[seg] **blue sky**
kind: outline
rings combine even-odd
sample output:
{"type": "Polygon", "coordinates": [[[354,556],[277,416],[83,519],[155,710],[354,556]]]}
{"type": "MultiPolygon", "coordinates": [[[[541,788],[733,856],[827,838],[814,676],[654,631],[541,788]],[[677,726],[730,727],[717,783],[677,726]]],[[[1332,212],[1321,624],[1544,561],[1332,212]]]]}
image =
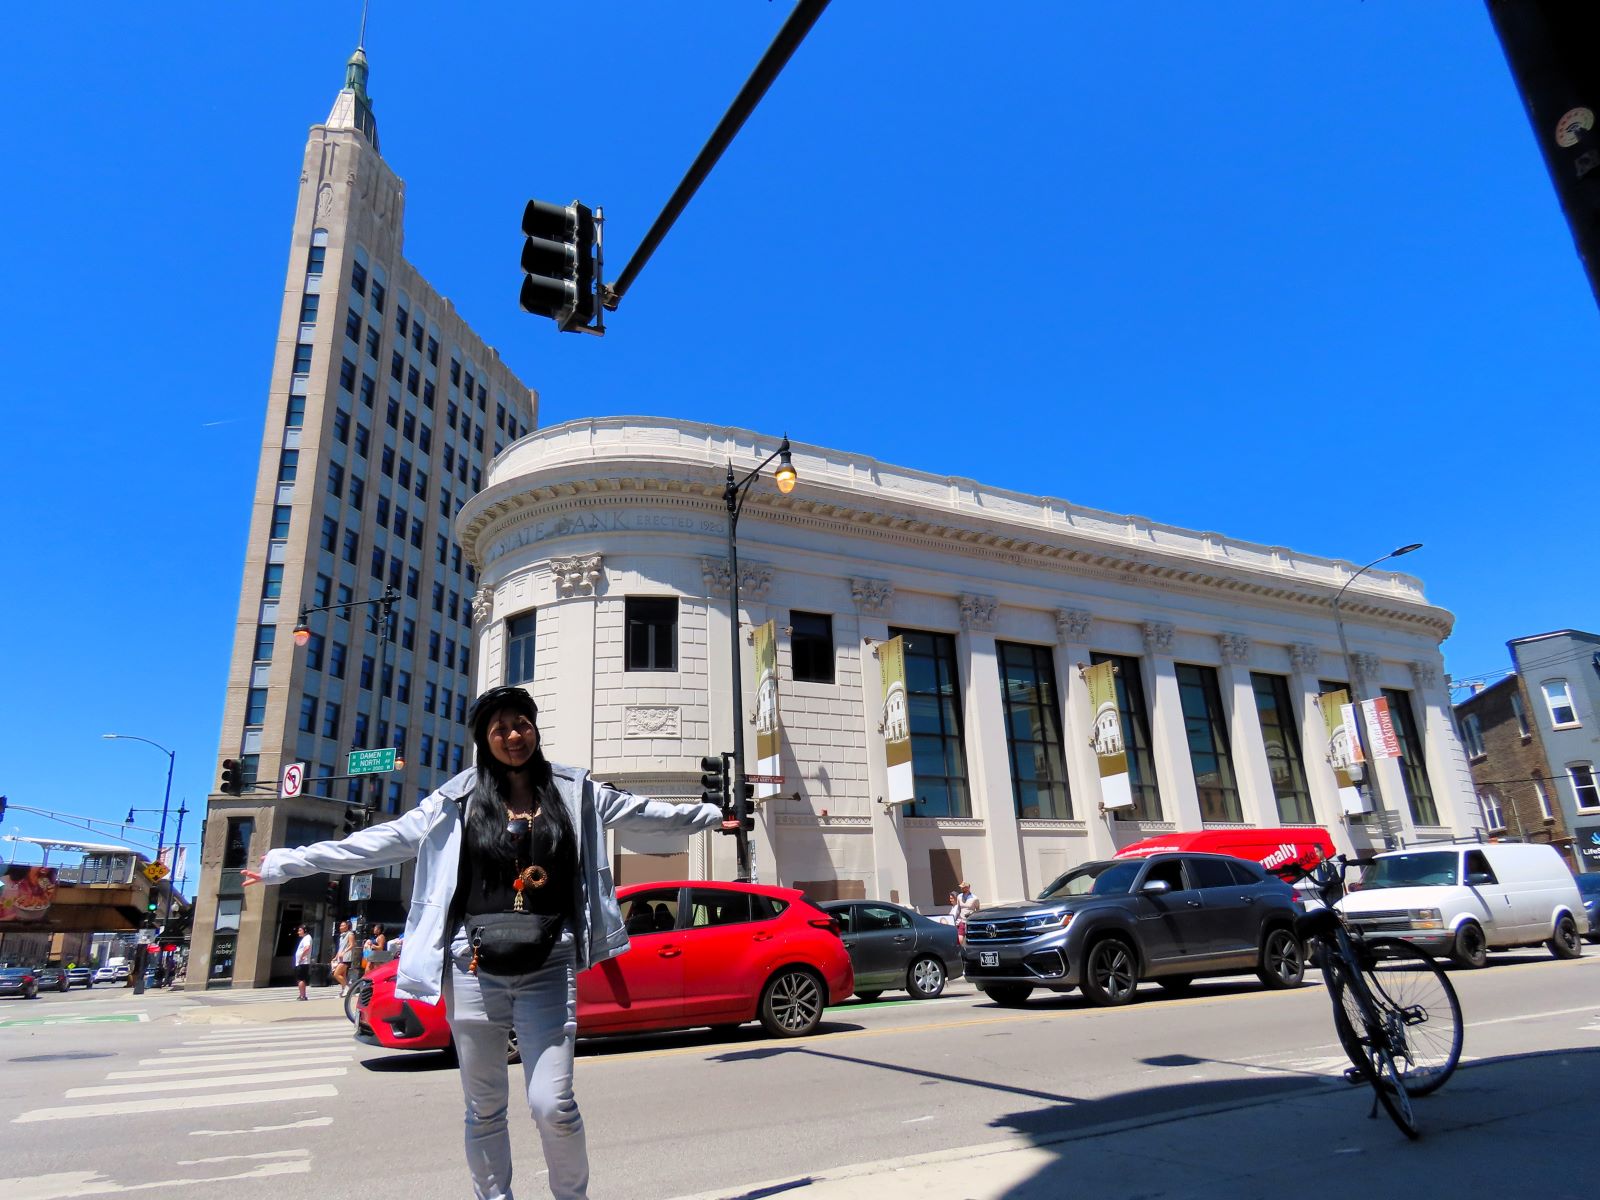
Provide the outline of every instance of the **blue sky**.
{"type": "MultiPolygon", "coordinates": [[[[842,0],[831,7],[624,301],[605,340],[566,335],[516,309],[519,211],[530,196],[605,205],[614,277],[787,13],[785,2],[572,5],[374,0],[366,42],[384,155],[407,183],[406,254],[542,396],[541,425],[593,414],[663,414],[750,427],[936,471],[1361,563],[1410,540],[1427,546],[1405,562],[1458,618],[1446,666],[1460,678],[1506,669],[1507,637],[1599,622],[1592,500],[1596,308],[1482,4],[973,4],[842,0]]],[[[0,526],[0,787],[14,807],[1,833],[72,834],[18,806],[109,817],[160,804],[166,759],[148,746],[101,741],[107,729],[143,735],[178,751],[172,803],[188,799],[190,844],[213,776],[229,647],[304,137],[330,108],[357,36],[359,4],[280,0],[272,5],[24,6],[12,13],[1,89],[13,183],[0,196],[5,355],[4,518],[0,526]]]]}

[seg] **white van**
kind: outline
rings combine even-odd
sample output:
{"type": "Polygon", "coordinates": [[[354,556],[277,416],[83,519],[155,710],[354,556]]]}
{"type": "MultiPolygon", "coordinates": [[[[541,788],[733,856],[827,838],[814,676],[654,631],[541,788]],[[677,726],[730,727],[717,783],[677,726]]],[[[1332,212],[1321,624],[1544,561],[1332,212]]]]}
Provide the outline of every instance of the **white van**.
{"type": "Polygon", "coordinates": [[[1352,925],[1367,935],[1395,935],[1435,955],[1447,955],[1462,967],[1483,967],[1488,951],[1544,943],[1557,958],[1578,958],[1588,920],[1572,873],[1553,847],[1541,844],[1501,843],[1421,845],[1376,855],[1360,881],[1338,904],[1352,925]]]}

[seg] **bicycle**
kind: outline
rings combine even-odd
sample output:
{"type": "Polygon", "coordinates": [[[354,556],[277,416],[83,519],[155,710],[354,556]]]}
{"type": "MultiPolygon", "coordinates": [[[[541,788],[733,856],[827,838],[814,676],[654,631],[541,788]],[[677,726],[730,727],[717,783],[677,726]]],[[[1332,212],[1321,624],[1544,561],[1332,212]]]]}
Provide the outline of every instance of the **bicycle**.
{"type": "Polygon", "coordinates": [[[1309,871],[1297,867],[1297,874],[1312,881],[1325,906],[1297,918],[1296,934],[1315,950],[1333,1006],[1335,1028],[1342,1046],[1354,1066],[1345,1073],[1349,1083],[1370,1082],[1376,1096],[1372,1115],[1380,1102],[1400,1130],[1413,1140],[1421,1133],[1411,1101],[1443,1087],[1459,1063],[1464,1033],[1459,1002],[1452,984],[1430,955],[1397,937],[1366,937],[1349,925],[1332,903],[1342,892],[1347,861],[1340,855],[1309,871]]]}

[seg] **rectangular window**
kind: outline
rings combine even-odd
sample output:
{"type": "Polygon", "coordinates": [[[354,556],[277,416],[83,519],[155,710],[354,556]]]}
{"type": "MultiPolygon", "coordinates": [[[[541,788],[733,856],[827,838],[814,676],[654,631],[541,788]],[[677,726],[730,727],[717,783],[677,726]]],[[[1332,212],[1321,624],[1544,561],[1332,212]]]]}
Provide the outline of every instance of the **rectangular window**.
{"type": "Polygon", "coordinates": [[[344,531],[342,556],[345,562],[354,564],[358,561],[359,549],[359,532],[354,529],[348,529],[344,531]]]}
{"type": "Polygon", "coordinates": [[[1555,817],[1552,805],[1550,792],[1545,780],[1536,773],[1534,778],[1534,782],[1542,819],[1546,821],[1553,821],[1555,817]]]}
{"type": "Polygon", "coordinates": [[[331,677],[342,680],[345,676],[347,649],[346,645],[336,642],[332,642],[329,647],[328,672],[331,677]]]}
{"type": "Polygon", "coordinates": [[[448,599],[446,612],[450,620],[457,620],[459,612],[459,595],[454,591],[448,592],[448,599]]]}
{"type": "Polygon", "coordinates": [[[1019,817],[1069,820],[1073,817],[1065,764],[1058,693],[1052,651],[1044,646],[998,643],[997,648],[1006,721],[1015,810],[1019,817]]]}
{"type": "Polygon", "coordinates": [[[425,767],[430,763],[432,754],[432,737],[427,733],[422,733],[419,738],[419,760],[425,767]]]}
{"type": "Polygon", "coordinates": [[[1567,769],[1574,793],[1576,807],[1580,810],[1586,810],[1600,808],[1600,787],[1597,783],[1592,764],[1586,762],[1569,764],[1567,769]]]}
{"type": "Polygon", "coordinates": [[[312,363],[312,347],[307,344],[298,344],[295,349],[293,367],[293,374],[309,374],[312,363]]]}
{"type": "Polygon", "coordinates": [[[830,684],[835,682],[833,636],[830,615],[790,611],[790,640],[792,671],[794,681],[830,684]]]}
{"type": "Polygon", "coordinates": [[[359,396],[364,407],[371,409],[374,403],[375,389],[375,380],[369,375],[363,374],[361,382],[359,396]]]}
{"type": "Polygon", "coordinates": [[[1477,798],[1486,831],[1490,833],[1505,830],[1504,812],[1498,796],[1492,787],[1477,792],[1477,798]]]}
{"type": "Polygon", "coordinates": [[[303,428],[306,404],[306,397],[298,395],[292,395],[288,398],[286,410],[285,423],[286,428],[303,428]]]}
{"type": "Polygon", "coordinates": [[[349,483],[349,505],[356,511],[362,511],[364,500],[364,482],[360,477],[352,476],[349,483]]]}
{"type": "Polygon", "coordinates": [[[258,779],[260,754],[244,754],[239,758],[241,782],[245,788],[253,788],[258,779]]]}
{"type": "Polygon", "coordinates": [[[306,324],[314,324],[317,318],[320,298],[318,294],[308,294],[303,297],[299,323],[306,324]]]}
{"type": "Polygon", "coordinates": [[[444,601],[444,589],[442,584],[437,582],[433,584],[432,593],[432,607],[433,611],[442,613],[444,601]]]}
{"type": "Polygon", "coordinates": [[[1462,716],[1460,724],[1462,742],[1470,760],[1483,757],[1486,753],[1482,738],[1480,717],[1475,713],[1469,713],[1462,716]]]}
{"type": "Polygon", "coordinates": [[[373,308],[380,313],[384,312],[386,294],[384,286],[381,282],[373,280],[370,298],[373,308]]]}
{"type": "Polygon", "coordinates": [[[505,639],[506,643],[506,670],[504,683],[510,685],[534,680],[536,616],[535,612],[526,612],[506,621],[505,639]]]}
{"type": "Polygon", "coordinates": [[[412,342],[413,346],[416,350],[421,351],[423,347],[424,329],[425,314],[414,321],[412,327],[412,342]]]}
{"type": "Polygon", "coordinates": [[[347,443],[348,439],[350,421],[348,414],[341,409],[336,408],[333,420],[333,430],[335,437],[339,443],[343,444],[347,443]]]}
{"type": "Polygon", "coordinates": [[[398,429],[399,425],[400,405],[398,399],[390,398],[387,403],[386,418],[387,425],[391,428],[398,429]]]}
{"type": "Polygon", "coordinates": [[[428,714],[434,714],[437,696],[437,685],[430,681],[424,683],[423,711],[428,714]]]}
{"type": "Polygon", "coordinates": [[[1234,768],[1231,762],[1231,746],[1216,671],[1212,667],[1178,664],[1176,670],[1190,756],[1204,822],[1239,822],[1243,820],[1234,768]]]}
{"type": "Polygon", "coordinates": [[[347,319],[345,332],[348,339],[359,346],[361,341],[362,319],[359,313],[353,308],[347,311],[347,319]]]}
{"type": "Polygon", "coordinates": [[[1435,827],[1438,823],[1438,816],[1423,755],[1423,750],[1408,691],[1384,688],[1383,695],[1387,698],[1402,756],[1399,761],[1414,824],[1435,827]]]}
{"type": "Polygon", "coordinates": [[[415,396],[419,394],[420,386],[420,371],[414,366],[408,368],[407,372],[406,387],[408,392],[415,396]]]}
{"type": "Polygon", "coordinates": [[[331,552],[335,550],[338,544],[339,524],[336,518],[329,516],[323,518],[321,541],[321,548],[331,552]]]}
{"type": "Polygon", "coordinates": [[[1525,709],[1519,692],[1513,691],[1510,696],[1511,707],[1517,726],[1519,736],[1526,738],[1530,736],[1530,730],[1527,720],[1525,709]]]}
{"type": "Polygon", "coordinates": [[[425,380],[423,384],[422,399],[425,408],[431,411],[434,407],[435,399],[435,384],[430,380],[425,380]]]}
{"type": "Polygon", "coordinates": [[[388,581],[389,585],[393,587],[398,587],[400,582],[402,566],[402,560],[397,556],[391,556],[389,560],[388,581]]]}
{"type": "Polygon", "coordinates": [[[252,866],[255,861],[250,855],[250,844],[253,837],[254,818],[246,817],[229,817],[227,825],[227,834],[221,864],[222,870],[236,870],[252,866]]]}
{"type": "Polygon", "coordinates": [[[284,569],[283,564],[268,564],[266,567],[262,593],[264,598],[277,598],[281,595],[281,591],[284,569]]]}
{"type": "Polygon", "coordinates": [[[366,355],[376,362],[379,357],[380,343],[381,339],[378,326],[375,324],[368,326],[365,342],[366,355]]]}
{"type": "Polygon", "coordinates": [[[370,564],[370,573],[373,578],[381,581],[386,558],[384,550],[381,544],[373,547],[370,564]]]}
{"type": "Polygon", "coordinates": [[[384,446],[380,458],[380,470],[384,475],[392,477],[394,472],[395,452],[392,447],[384,446]]]}
{"type": "Polygon", "coordinates": [[[297,475],[299,449],[286,449],[281,452],[278,482],[282,483],[293,482],[297,475]]]}
{"type": "Polygon", "coordinates": [[[245,724],[249,726],[258,726],[264,723],[268,692],[266,688],[250,688],[247,693],[247,702],[245,716],[245,724]]]}
{"type": "Polygon", "coordinates": [[[354,262],[352,268],[351,287],[356,294],[365,294],[367,279],[367,273],[365,268],[360,262],[354,262]]]}
{"type": "Polygon", "coordinates": [[[430,631],[428,637],[428,656],[431,661],[438,662],[439,656],[441,636],[438,631],[430,631]]]}
{"type": "Polygon", "coordinates": [[[398,684],[395,698],[398,703],[409,703],[412,677],[410,672],[402,670],[398,672],[398,684]]]}
{"type": "MultiPolygon", "coordinates": [[[[369,714],[357,712],[353,728],[353,743],[356,748],[368,748],[367,738],[369,727],[369,714]]],[[[365,780],[357,780],[356,783],[363,783],[365,780]]]]}
{"type": "Polygon", "coordinates": [[[458,773],[462,770],[463,762],[463,747],[458,744],[451,747],[451,768],[453,772],[458,773]]]}
{"type": "Polygon", "coordinates": [[[308,638],[305,649],[305,657],[307,665],[310,669],[321,671],[323,665],[325,640],[322,634],[311,633],[308,638]]]}
{"type": "Polygon", "coordinates": [[[625,602],[625,671],[671,671],[677,668],[677,636],[678,602],[676,597],[626,597],[625,602]]]}
{"type": "Polygon", "coordinates": [[[336,498],[342,498],[344,473],[343,467],[335,462],[330,462],[328,467],[327,480],[327,489],[330,495],[336,498]]]}
{"type": "Polygon", "coordinates": [[[314,245],[309,247],[306,272],[309,275],[320,275],[324,272],[326,247],[314,245]]]}
{"type": "Polygon", "coordinates": [[[403,338],[407,335],[409,320],[407,310],[402,307],[397,307],[396,331],[399,337],[403,338]]]}
{"type": "Polygon", "coordinates": [[[355,430],[355,436],[354,447],[356,454],[365,459],[368,454],[370,442],[370,432],[365,425],[357,423],[355,430]]]}
{"type": "Polygon", "coordinates": [[[394,531],[397,535],[404,536],[407,526],[407,511],[396,504],[394,511],[394,520],[393,527],[394,531]]]}
{"type": "Polygon", "coordinates": [[[263,625],[258,627],[257,635],[252,659],[257,662],[263,662],[271,660],[275,639],[275,626],[263,625]]]}
{"type": "Polygon", "coordinates": [[[418,434],[418,445],[421,451],[426,454],[431,453],[431,430],[428,426],[424,425],[420,427],[418,434]]]}
{"type": "Polygon", "coordinates": [[[313,604],[318,606],[327,605],[331,598],[332,580],[327,576],[318,574],[313,588],[313,604]]]}
{"type": "Polygon", "coordinates": [[[371,690],[373,683],[375,663],[371,655],[363,655],[361,663],[359,677],[359,687],[363,690],[371,690]]]}
{"type": "Polygon", "coordinates": [[[408,412],[404,415],[402,426],[402,436],[409,441],[413,441],[416,427],[416,419],[412,413],[408,412]]]}
{"type": "Polygon", "coordinates": [[[273,509],[270,536],[275,539],[287,538],[290,530],[291,520],[291,508],[287,505],[275,505],[273,509]]]}
{"type": "Polygon", "coordinates": [[[406,582],[405,587],[406,595],[411,598],[418,598],[420,577],[418,568],[408,567],[406,573],[406,582]]]}
{"type": "Polygon", "coordinates": [[[396,481],[399,487],[403,489],[409,488],[411,483],[411,464],[409,460],[401,459],[398,472],[396,476],[396,481]]]}
{"type": "Polygon", "coordinates": [[[1580,724],[1576,712],[1568,682],[1563,679],[1544,682],[1541,686],[1551,723],[1554,728],[1574,727],[1580,724]]]}
{"type": "Polygon", "coordinates": [[[380,494],[378,498],[375,510],[376,521],[379,528],[386,528],[390,518],[390,503],[388,498],[380,494]]]}
{"type": "Polygon", "coordinates": [[[398,382],[404,379],[404,360],[402,354],[398,351],[393,351],[391,358],[391,378],[398,382]]]}
{"type": "Polygon", "coordinates": [[[307,695],[302,697],[299,723],[300,732],[315,733],[318,704],[318,699],[314,696],[307,695]]]}
{"type": "Polygon", "coordinates": [[[904,640],[908,720],[912,745],[912,760],[916,800],[908,811],[914,816],[971,816],[963,737],[963,720],[954,640],[951,635],[890,628],[890,637],[900,636],[904,640]]]}
{"type": "Polygon", "coordinates": [[[330,701],[324,705],[324,712],[322,736],[326,738],[337,738],[341,712],[340,704],[330,701]]]}
{"type": "Polygon", "coordinates": [[[1115,681],[1127,760],[1130,786],[1134,803],[1126,812],[1130,820],[1161,821],[1162,810],[1157,776],[1153,764],[1148,708],[1142,686],[1141,663],[1138,657],[1091,653],[1091,663],[1111,662],[1117,667],[1115,681]]]}
{"type": "Polygon", "coordinates": [[[419,469],[416,473],[416,481],[413,490],[413,494],[426,501],[428,483],[428,477],[426,472],[419,469]]]}
{"type": "Polygon", "coordinates": [[[454,385],[459,385],[461,377],[461,367],[460,363],[456,358],[452,357],[450,365],[449,374],[450,382],[454,385]]]}
{"type": "Polygon", "coordinates": [[[427,342],[427,357],[430,364],[436,366],[438,362],[439,345],[436,339],[429,335],[427,342]]]}
{"type": "Polygon", "coordinates": [[[1304,764],[1300,738],[1288,687],[1288,680],[1281,676],[1252,672],[1251,680],[1266,753],[1268,768],[1280,820],[1286,824],[1311,824],[1315,819],[1304,764]]]}
{"type": "Polygon", "coordinates": [[[436,542],[436,555],[438,563],[442,565],[446,564],[447,560],[448,542],[447,536],[441,533],[437,535],[436,542]]]}

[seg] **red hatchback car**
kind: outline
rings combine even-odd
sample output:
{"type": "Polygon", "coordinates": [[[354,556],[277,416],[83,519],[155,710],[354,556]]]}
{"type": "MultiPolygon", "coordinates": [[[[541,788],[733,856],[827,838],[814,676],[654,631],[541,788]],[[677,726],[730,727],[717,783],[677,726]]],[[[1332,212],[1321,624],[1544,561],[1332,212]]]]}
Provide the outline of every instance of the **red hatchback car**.
{"type": "MultiPolygon", "coordinates": [[[[631,944],[626,953],[583,971],[577,981],[578,1036],[585,1037],[702,1027],[733,1027],[758,1018],[772,1036],[798,1037],[815,1031],[825,1007],[849,996],[855,987],[851,962],[834,919],[805,900],[801,891],[779,887],[707,881],[643,883],[619,889],[619,898],[631,944]]],[[[360,984],[356,1012],[357,1040],[387,1048],[444,1049],[452,1042],[443,1007],[395,997],[395,961],[375,967],[360,984]]]]}

